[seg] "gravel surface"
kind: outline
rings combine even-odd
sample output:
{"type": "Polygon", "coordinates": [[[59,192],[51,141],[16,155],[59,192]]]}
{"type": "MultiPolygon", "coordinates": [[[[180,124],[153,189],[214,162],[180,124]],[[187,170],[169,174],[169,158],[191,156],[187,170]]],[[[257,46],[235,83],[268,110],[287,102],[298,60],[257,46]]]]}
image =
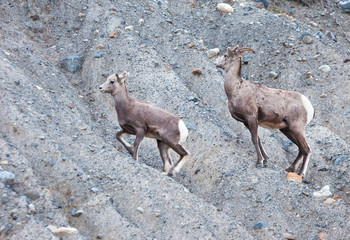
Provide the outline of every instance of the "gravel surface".
{"type": "Polygon", "coordinates": [[[81,0],[45,1],[0,1],[0,104],[0,239],[122,239],[350,239],[350,146],[350,15],[333,0],[316,2],[306,1],[260,2],[241,0],[237,1],[221,1],[231,4],[233,10],[218,11],[217,5],[220,1],[168,1],[164,0],[96,1],[81,0]],[[287,179],[286,169],[297,155],[297,148],[278,131],[259,129],[259,133],[271,162],[266,168],[255,169],[256,154],[248,130],[229,115],[223,84],[224,72],[215,68],[214,60],[235,44],[256,50],[256,54],[248,53],[243,60],[242,73],[245,79],[276,88],[299,91],[309,98],[315,108],[316,116],[306,129],[306,136],[312,150],[308,171],[302,183],[287,179]],[[127,86],[131,96],[181,116],[189,130],[189,136],[184,146],[191,152],[191,157],[175,178],[161,175],[162,163],[154,139],[145,139],[141,144],[138,161],[134,161],[123,146],[114,137],[119,127],[112,99],[109,95],[100,93],[98,88],[111,73],[129,72],[127,86]]]}

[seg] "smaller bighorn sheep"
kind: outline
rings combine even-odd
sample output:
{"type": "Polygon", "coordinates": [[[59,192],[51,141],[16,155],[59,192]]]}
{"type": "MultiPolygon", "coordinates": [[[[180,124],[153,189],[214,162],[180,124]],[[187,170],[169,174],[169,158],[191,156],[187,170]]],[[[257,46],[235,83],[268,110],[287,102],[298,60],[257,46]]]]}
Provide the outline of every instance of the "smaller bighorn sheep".
{"type": "Polygon", "coordinates": [[[138,151],[140,143],[144,137],[155,138],[157,141],[158,147],[163,163],[163,174],[168,175],[176,175],[180,170],[188,158],[189,154],[185,148],[180,144],[185,142],[188,135],[188,130],[182,120],[178,117],[160,108],[149,105],[145,103],[129,97],[126,85],[126,81],[128,77],[128,73],[124,72],[121,75],[115,74],[108,77],[106,82],[100,86],[101,93],[109,93],[113,96],[118,117],[119,126],[123,129],[116,133],[117,140],[119,140],[129,152],[136,161],[138,158],[138,151]],[[180,155],[180,159],[174,167],[171,157],[169,155],[169,148],[171,148],[180,155]],[[121,137],[126,134],[136,135],[133,150],[131,145],[121,137]],[[169,171],[172,169],[171,174],[169,171]]]}
{"type": "Polygon", "coordinates": [[[278,129],[289,139],[298,146],[299,152],[294,162],[286,171],[291,172],[295,172],[302,158],[303,163],[298,175],[305,176],[310,157],[311,151],[305,139],[304,133],[306,125],[311,121],[314,115],[314,109],[311,103],[305,96],[298,92],[269,88],[260,84],[244,81],[241,76],[242,54],[245,51],[251,51],[255,53],[251,48],[243,48],[239,49],[237,46],[232,49],[228,48],[224,56],[219,57],[215,63],[217,68],[221,68],[225,70],[224,86],[228,101],[228,107],[232,117],[238,121],[243,122],[245,126],[249,129],[257,154],[257,161],[256,166],[261,167],[267,164],[268,156],[265,151],[258,135],[258,126],[270,129],[278,129]]]}

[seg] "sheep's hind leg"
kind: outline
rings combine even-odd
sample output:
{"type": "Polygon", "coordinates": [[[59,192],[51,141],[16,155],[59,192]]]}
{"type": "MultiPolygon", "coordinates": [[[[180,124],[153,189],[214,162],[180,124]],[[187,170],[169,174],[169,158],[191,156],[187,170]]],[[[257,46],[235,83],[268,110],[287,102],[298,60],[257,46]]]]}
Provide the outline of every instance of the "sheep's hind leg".
{"type": "Polygon", "coordinates": [[[295,144],[298,146],[299,152],[296,158],[292,164],[290,164],[292,165],[285,170],[288,172],[295,172],[303,156],[302,151],[296,140],[295,136],[294,135],[290,130],[289,128],[280,129],[280,131],[289,139],[295,144]]]}

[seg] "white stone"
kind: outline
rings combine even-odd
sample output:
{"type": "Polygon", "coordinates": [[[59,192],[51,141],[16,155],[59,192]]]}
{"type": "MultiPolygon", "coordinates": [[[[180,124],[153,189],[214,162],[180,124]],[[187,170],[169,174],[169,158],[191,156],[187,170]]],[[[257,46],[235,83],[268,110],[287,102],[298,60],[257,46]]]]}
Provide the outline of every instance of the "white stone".
{"type": "Polygon", "coordinates": [[[320,66],[318,70],[324,73],[327,73],[331,71],[331,69],[329,65],[324,65],[320,66]]]}
{"type": "Polygon", "coordinates": [[[232,5],[231,7],[229,4],[224,3],[220,3],[217,5],[217,9],[222,12],[228,13],[232,13],[233,11],[232,5]]]}
{"type": "Polygon", "coordinates": [[[50,230],[51,230],[52,233],[58,237],[62,237],[66,235],[70,235],[71,234],[76,233],[79,231],[75,228],[69,227],[65,227],[57,228],[56,226],[50,225],[46,227],[50,230]]]}
{"type": "Polygon", "coordinates": [[[318,191],[314,192],[313,195],[315,197],[329,197],[333,195],[331,191],[330,190],[330,189],[329,185],[324,186],[320,191],[318,191]]]}
{"type": "Polygon", "coordinates": [[[125,30],[130,31],[130,32],[134,30],[134,27],[132,25],[130,26],[125,27],[125,30]]]}
{"type": "Polygon", "coordinates": [[[215,49],[210,49],[206,54],[208,58],[212,58],[217,56],[220,51],[220,49],[218,48],[213,48],[215,49]]]}

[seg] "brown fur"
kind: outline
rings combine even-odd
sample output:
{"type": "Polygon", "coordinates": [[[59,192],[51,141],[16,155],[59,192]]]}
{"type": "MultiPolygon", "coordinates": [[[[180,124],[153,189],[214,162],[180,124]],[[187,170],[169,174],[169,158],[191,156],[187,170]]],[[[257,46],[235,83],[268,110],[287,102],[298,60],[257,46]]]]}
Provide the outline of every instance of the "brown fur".
{"type": "Polygon", "coordinates": [[[116,74],[109,76],[106,82],[100,86],[100,90],[105,93],[109,93],[113,96],[118,117],[119,126],[123,129],[116,134],[117,139],[123,144],[133,157],[137,161],[139,146],[144,137],[156,138],[163,163],[163,172],[168,175],[169,169],[173,167],[172,175],[175,175],[180,169],[183,163],[179,164],[182,160],[183,162],[188,155],[188,153],[183,146],[179,143],[181,135],[180,133],[179,124],[180,118],[160,108],[156,107],[150,105],[132,98],[128,94],[126,86],[126,80],[128,76],[126,72],[120,75],[116,74]],[[171,159],[168,153],[169,148],[171,148],[181,156],[178,162],[174,167],[171,159]],[[123,134],[128,134],[137,135],[134,144],[134,150],[122,137],[123,134]]]}
{"type": "Polygon", "coordinates": [[[262,163],[267,164],[268,157],[261,143],[258,133],[258,125],[270,129],[278,129],[299,147],[299,153],[293,164],[286,170],[290,172],[295,172],[301,159],[303,158],[303,164],[300,170],[299,175],[305,175],[311,151],[304,137],[304,131],[307,124],[308,111],[304,104],[305,99],[303,95],[297,92],[269,88],[265,86],[247,81],[243,81],[241,77],[241,71],[242,53],[249,50],[255,52],[247,47],[238,51],[236,46],[232,51],[229,47],[224,56],[217,60],[216,66],[225,70],[226,74],[224,84],[225,90],[228,100],[228,107],[232,117],[241,122],[250,130],[253,142],[256,149],[258,159],[256,163],[257,167],[261,167],[262,163]]]}

